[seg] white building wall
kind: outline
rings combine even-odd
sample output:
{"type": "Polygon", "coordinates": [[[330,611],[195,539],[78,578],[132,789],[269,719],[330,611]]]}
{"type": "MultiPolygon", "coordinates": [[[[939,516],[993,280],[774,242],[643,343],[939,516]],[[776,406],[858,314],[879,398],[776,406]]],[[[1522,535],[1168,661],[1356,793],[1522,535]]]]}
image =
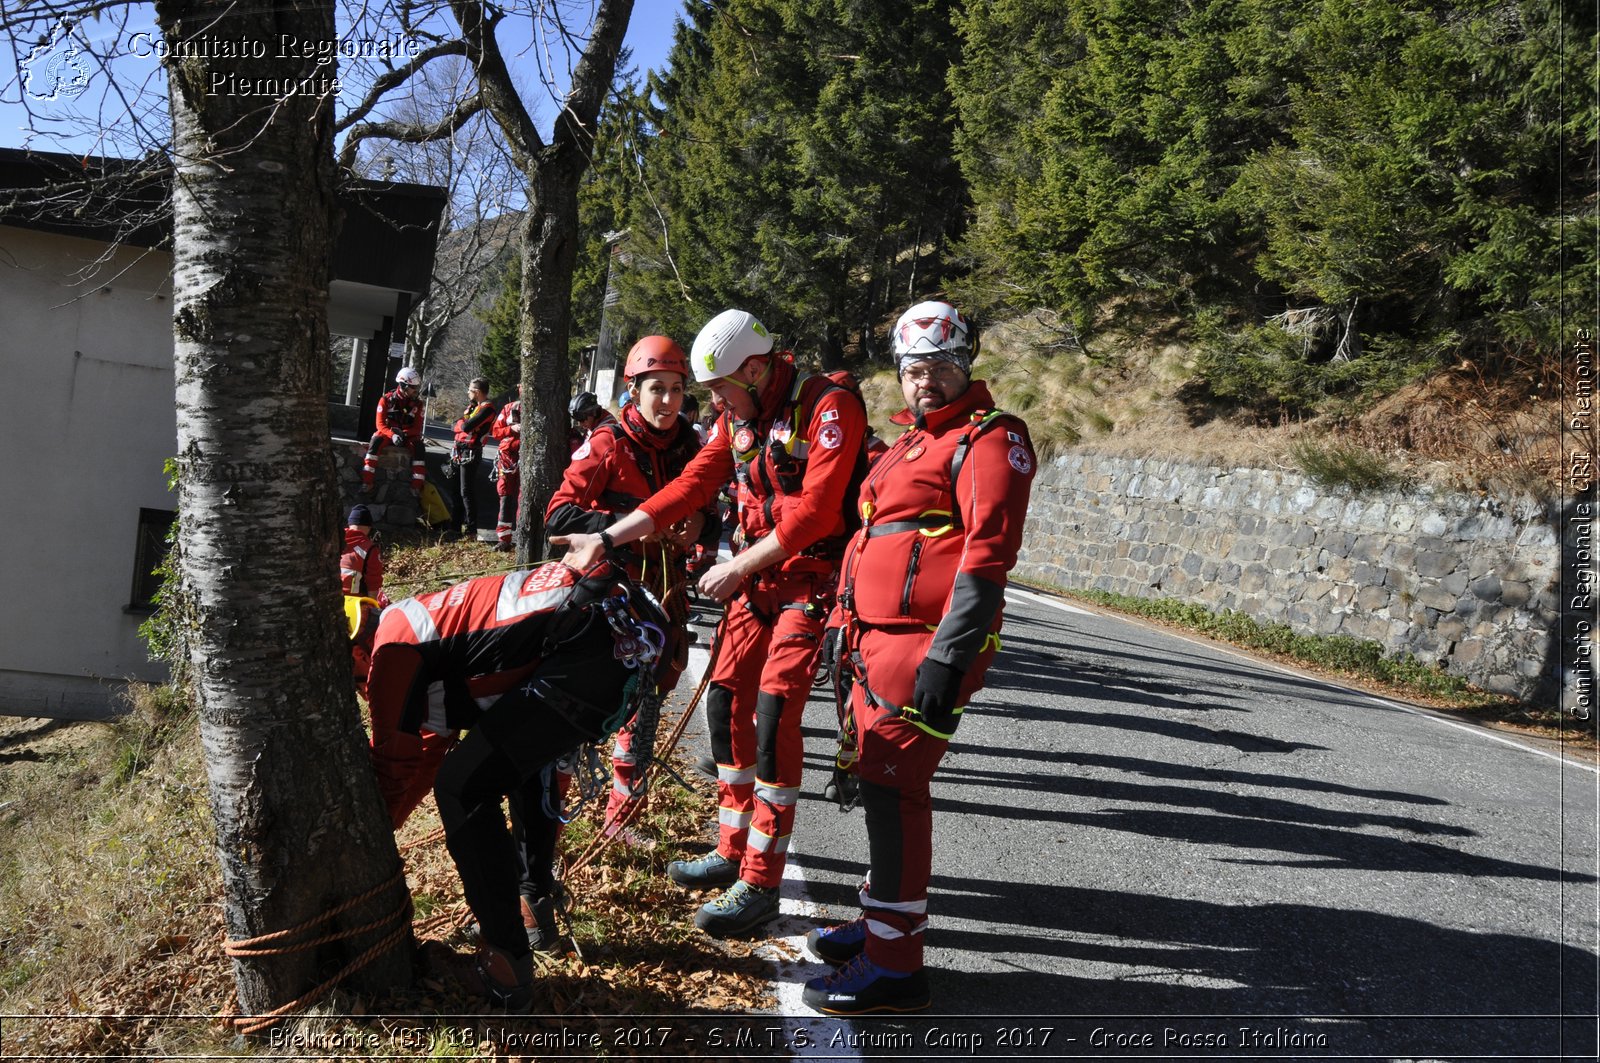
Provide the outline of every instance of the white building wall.
{"type": "Polygon", "coordinates": [[[124,248],[97,266],[105,243],[0,226],[0,513],[0,713],[90,716],[106,712],[124,679],[163,680],[164,666],[150,662],[136,631],[146,614],[131,610],[139,509],[175,510],[177,498],[167,490],[162,465],[176,451],[169,254],[124,248]]]}

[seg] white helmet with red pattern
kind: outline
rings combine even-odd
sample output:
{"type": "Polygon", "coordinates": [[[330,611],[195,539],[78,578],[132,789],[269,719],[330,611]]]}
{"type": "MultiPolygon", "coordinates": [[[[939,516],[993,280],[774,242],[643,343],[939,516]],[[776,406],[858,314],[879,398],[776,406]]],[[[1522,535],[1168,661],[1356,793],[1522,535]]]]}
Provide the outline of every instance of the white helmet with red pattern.
{"type": "Polygon", "coordinates": [[[910,307],[898,320],[892,336],[892,349],[901,372],[906,365],[920,361],[947,361],[957,365],[965,372],[970,372],[971,361],[976,354],[977,342],[976,328],[954,306],[942,301],[926,301],[910,307]]]}

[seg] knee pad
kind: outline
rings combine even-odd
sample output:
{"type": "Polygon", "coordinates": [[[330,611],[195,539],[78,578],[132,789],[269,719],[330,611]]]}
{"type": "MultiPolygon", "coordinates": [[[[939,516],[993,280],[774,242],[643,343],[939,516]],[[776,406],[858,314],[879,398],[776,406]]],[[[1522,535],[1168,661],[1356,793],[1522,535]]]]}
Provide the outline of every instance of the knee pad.
{"type": "Polygon", "coordinates": [[[758,695],[756,706],[756,757],[757,778],[770,781],[777,781],[778,732],[784,705],[783,698],[761,690],[758,695]]]}
{"type": "Polygon", "coordinates": [[[903,836],[899,804],[899,792],[893,788],[862,779],[859,785],[859,795],[866,819],[872,882],[881,897],[898,898],[900,890],[903,836]]]}
{"type": "Polygon", "coordinates": [[[705,697],[707,721],[713,758],[718,764],[731,764],[733,759],[731,729],[733,692],[715,682],[708,686],[705,697]]]}

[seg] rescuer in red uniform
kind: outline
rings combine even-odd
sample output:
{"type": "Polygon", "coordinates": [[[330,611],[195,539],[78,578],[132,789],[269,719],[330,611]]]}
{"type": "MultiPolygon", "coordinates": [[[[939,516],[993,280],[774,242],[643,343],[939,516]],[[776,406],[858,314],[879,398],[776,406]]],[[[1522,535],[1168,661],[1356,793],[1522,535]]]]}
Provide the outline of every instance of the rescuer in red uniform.
{"type": "Polygon", "coordinates": [[[424,404],[420,394],[423,379],[415,368],[407,366],[400,369],[396,376],[396,387],[379,398],[376,414],[376,430],[371,439],[363,461],[362,478],[364,492],[370,492],[374,481],[379,454],[386,445],[406,448],[412,455],[411,490],[419,497],[426,477],[423,436],[424,418],[424,404]]]}
{"type": "MultiPolygon", "coordinates": [[[[707,384],[721,410],[713,435],[681,475],[603,533],[613,544],[629,543],[711,504],[730,478],[737,480],[737,502],[746,547],[729,561],[712,566],[698,581],[703,595],[728,603],[706,697],[712,751],[718,767],[719,839],[716,849],[698,859],[671,863],[669,877],[694,889],[727,884],[731,888],[699,909],[695,924],[717,937],[746,933],[778,916],[778,895],[802,772],[801,714],[810,688],[819,635],[831,605],[854,486],[864,472],[865,411],[858,397],[821,376],[802,376],[786,358],[772,355],[772,335],[748,312],[728,309],[708,322],[695,339],[690,360],[696,380],[707,384]]],[[[554,538],[571,546],[579,563],[601,545],[596,536],[581,534],[554,538]]]]}
{"type": "Polygon", "coordinates": [[[460,875],[465,896],[482,929],[477,971],[486,995],[511,1010],[527,1008],[532,972],[526,915],[518,913],[519,855],[506,826],[501,800],[507,797],[526,823],[551,825],[533,845],[540,857],[530,869],[548,895],[553,889],[554,822],[542,815],[547,771],[561,755],[607,735],[633,716],[636,705],[624,698],[635,670],[649,679],[634,689],[653,690],[658,660],[673,651],[668,623],[656,603],[605,560],[582,573],[556,561],[531,570],[482,577],[397,603],[384,612],[375,641],[368,691],[372,720],[371,757],[383,798],[397,830],[430,789],[434,790],[449,850],[460,875]]]}
{"type": "Polygon", "coordinates": [[[515,527],[520,493],[520,450],[522,426],[521,413],[521,383],[517,387],[517,398],[506,404],[494,420],[491,431],[497,445],[495,472],[498,507],[495,550],[509,553],[514,549],[512,538],[515,527]]]}
{"type": "MultiPolygon", "coordinates": [[[[679,416],[689,371],[688,360],[679,346],[668,337],[658,335],[641,338],[629,351],[623,371],[631,396],[618,419],[599,422],[577,448],[545,515],[546,533],[553,535],[602,531],[681,473],[698,451],[701,443],[693,425],[679,416]]],[[[714,554],[718,529],[715,508],[693,512],[679,526],[636,543],[626,552],[629,575],[649,588],[664,604],[683,652],[662,669],[659,693],[664,696],[674,688],[686,662],[688,613],[682,556],[698,541],[709,539],[714,554]]],[[[633,796],[636,764],[629,731],[620,731],[613,752],[613,787],[605,815],[606,834],[615,833],[623,822],[640,814],[633,810],[644,798],[633,796]]],[[[624,839],[638,843],[638,836],[625,832],[624,839]]]]}
{"type": "Polygon", "coordinates": [[[854,673],[847,738],[838,763],[854,767],[867,820],[870,872],[860,894],[861,918],[810,933],[807,944],[819,959],[843,966],[832,975],[806,983],[804,1003],[829,1014],[920,1010],[931,1003],[922,959],[931,859],[930,780],[999,646],[1004,588],[1018,551],[1035,468],[1034,452],[1023,420],[996,410],[986,385],[968,375],[977,347],[973,326],[946,302],[923,302],[906,311],[895,328],[893,346],[907,408],[891,419],[910,428],[873,466],[858,495],[863,525],[848,544],[839,586],[846,664],[854,673]]]}

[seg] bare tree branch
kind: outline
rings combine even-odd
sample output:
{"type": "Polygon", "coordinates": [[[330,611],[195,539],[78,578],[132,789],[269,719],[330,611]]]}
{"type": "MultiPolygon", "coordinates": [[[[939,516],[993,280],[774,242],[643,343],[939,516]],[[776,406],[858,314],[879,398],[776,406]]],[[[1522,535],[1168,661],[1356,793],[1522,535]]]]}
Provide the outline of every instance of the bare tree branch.
{"type": "Polygon", "coordinates": [[[393,90],[402,85],[429,63],[438,58],[451,55],[465,56],[467,52],[466,42],[461,40],[451,40],[425,50],[404,66],[384,73],[374,80],[366,96],[343,118],[334,125],[336,135],[350,128],[363,119],[393,90]]]}
{"type": "Polygon", "coordinates": [[[469,119],[484,109],[484,103],[480,94],[460,102],[453,112],[431,125],[394,121],[364,123],[349,131],[339,157],[339,165],[347,168],[353,165],[359,145],[367,139],[382,138],[407,143],[420,143],[444,139],[463,127],[469,119]]]}

